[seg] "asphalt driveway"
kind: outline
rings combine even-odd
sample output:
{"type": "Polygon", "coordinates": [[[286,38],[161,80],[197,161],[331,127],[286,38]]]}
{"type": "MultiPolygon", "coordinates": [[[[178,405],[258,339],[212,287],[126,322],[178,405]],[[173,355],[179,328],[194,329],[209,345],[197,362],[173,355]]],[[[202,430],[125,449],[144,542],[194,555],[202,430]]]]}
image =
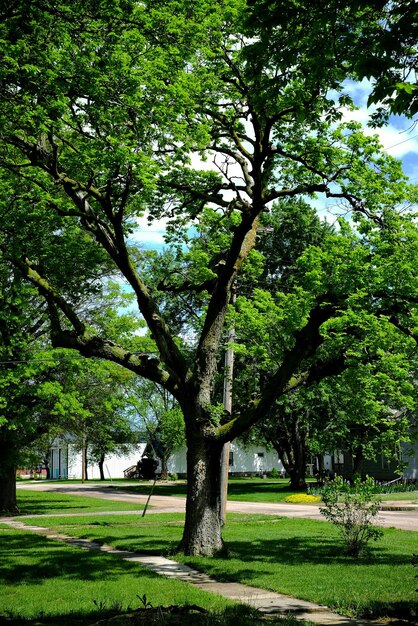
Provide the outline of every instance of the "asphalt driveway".
{"type": "MultiPolygon", "coordinates": [[[[138,505],[144,505],[148,499],[148,495],[133,494],[109,485],[102,485],[98,483],[59,483],[39,481],[39,482],[18,483],[18,489],[25,489],[56,492],[111,500],[138,503],[138,505]]],[[[261,514],[281,516],[296,518],[324,519],[320,513],[317,505],[281,503],[271,503],[228,501],[227,512],[250,514],[261,514]]],[[[418,531],[418,503],[405,501],[395,501],[382,503],[384,510],[379,511],[377,523],[383,527],[393,527],[406,530],[418,531]]],[[[185,508],[185,497],[152,495],[147,513],[184,512],[185,508]]]]}

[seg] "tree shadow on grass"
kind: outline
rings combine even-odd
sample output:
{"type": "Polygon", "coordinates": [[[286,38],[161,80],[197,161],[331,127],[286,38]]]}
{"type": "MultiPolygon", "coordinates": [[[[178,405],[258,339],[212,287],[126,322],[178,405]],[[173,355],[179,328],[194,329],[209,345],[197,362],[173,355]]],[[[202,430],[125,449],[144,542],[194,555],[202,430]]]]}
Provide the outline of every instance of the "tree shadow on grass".
{"type": "Polygon", "coordinates": [[[20,514],[26,516],[30,515],[51,514],[51,516],[54,512],[61,513],[70,511],[87,509],[91,508],[91,504],[87,501],[85,505],[78,502],[71,501],[70,498],[66,499],[65,497],[58,499],[48,499],[48,496],[43,499],[39,497],[33,500],[27,499],[23,497],[18,499],[18,503],[20,514]]]}
{"type": "Polygon", "coordinates": [[[136,577],[154,575],[150,572],[143,571],[136,565],[126,562],[115,556],[104,554],[98,551],[80,550],[57,541],[52,541],[36,535],[10,533],[2,532],[2,540],[0,548],[0,585],[24,584],[37,585],[44,584],[46,580],[56,578],[86,581],[101,581],[105,575],[107,580],[112,580],[125,573],[134,572],[136,577]]]}
{"type": "Polygon", "coordinates": [[[83,534],[83,537],[100,545],[111,545],[120,550],[124,550],[134,552],[138,554],[155,555],[159,556],[164,555],[174,554],[180,542],[182,534],[181,529],[176,529],[172,536],[163,540],[149,536],[143,536],[136,534],[119,536],[116,534],[111,534],[111,528],[107,535],[97,535],[87,532],[83,534]]]}
{"type": "Polygon", "coordinates": [[[266,482],[262,481],[258,482],[243,482],[235,483],[234,481],[230,481],[228,485],[228,496],[244,496],[246,495],[251,496],[255,494],[266,495],[280,495],[283,497],[294,493],[294,489],[291,489],[290,485],[276,482],[266,482]]]}
{"type": "Polygon", "coordinates": [[[157,482],[154,488],[152,483],[148,484],[117,485],[108,485],[106,488],[110,490],[115,490],[134,494],[147,495],[153,490],[153,494],[159,496],[186,496],[187,490],[187,483],[160,484],[157,482]]]}
{"type": "MultiPolygon", "coordinates": [[[[418,613],[418,602],[411,600],[376,601],[367,599],[368,592],[366,587],[353,592],[353,602],[349,600],[350,577],[364,578],[366,586],[368,579],[367,569],[381,566],[392,567],[410,565],[410,557],[392,552],[389,547],[373,545],[369,554],[357,559],[343,555],[343,545],[336,537],[316,536],[309,537],[299,536],[264,540],[257,538],[252,541],[231,540],[227,542],[229,556],[203,560],[183,559],[190,566],[203,571],[221,582],[231,581],[249,585],[259,586],[260,575],[264,581],[264,586],[271,576],[271,586],[267,583],[267,588],[277,588],[278,569],[282,567],[281,576],[286,577],[286,571],[294,573],[300,566],[301,576],[306,576],[315,581],[311,586],[308,578],[304,593],[315,588],[317,583],[325,587],[333,585],[333,576],[341,576],[342,571],[346,572],[347,596],[342,589],[341,606],[351,605],[351,610],[358,611],[358,617],[371,618],[387,617],[405,619],[415,624],[418,613]],[[358,605],[358,596],[363,594],[365,599],[362,605],[358,605]]],[[[375,571],[369,581],[371,586],[376,576],[375,571]]],[[[396,573],[391,584],[397,586],[396,573]]],[[[411,584],[413,577],[413,571],[411,566],[411,584]]],[[[316,592],[312,591],[312,602],[316,592]]]]}
{"type": "Polygon", "coordinates": [[[258,539],[251,541],[228,541],[227,545],[232,554],[237,554],[242,562],[262,561],[264,563],[281,563],[287,565],[299,565],[303,564],[322,565],[329,563],[336,564],[341,564],[348,567],[358,565],[366,566],[387,565],[391,566],[404,564],[407,562],[404,555],[394,553],[377,543],[370,546],[370,551],[357,559],[344,555],[344,549],[343,542],[336,537],[298,537],[275,538],[266,540],[258,539]]]}
{"type": "MultiPolygon", "coordinates": [[[[4,618],[4,624],[11,626],[59,626],[160,626],[210,626],[254,626],[264,626],[265,622],[262,616],[257,614],[256,610],[244,605],[237,605],[232,607],[227,607],[220,612],[210,613],[203,609],[193,606],[174,606],[166,607],[162,606],[136,609],[122,612],[102,612],[98,614],[91,613],[87,615],[83,614],[61,615],[31,619],[24,619],[12,616],[4,618]]],[[[282,626],[296,626],[296,620],[291,618],[285,620],[281,618],[278,622],[269,620],[269,623],[278,624],[282,626]]]]}
{"type": "MultiPolygon", "coordinates": [[[[228,496],[235,497],[254,496],[254,494],[265,495],[278,495],[278,501],[287,495],[295,493],[288,484],[275,482],[253,481],[246,482],[242,481],[236,482],[230,481],[228,485],[228,496]]],[[[187,492],[187,483],[160,484],[157,482],[154,491],[154,495],[175,496],[185,496],[187,492]]],[[[111,489],[146,495],[150,494],[152,484],[145,484],[119,485],[118,484],[106,486],[111,489]]]]}

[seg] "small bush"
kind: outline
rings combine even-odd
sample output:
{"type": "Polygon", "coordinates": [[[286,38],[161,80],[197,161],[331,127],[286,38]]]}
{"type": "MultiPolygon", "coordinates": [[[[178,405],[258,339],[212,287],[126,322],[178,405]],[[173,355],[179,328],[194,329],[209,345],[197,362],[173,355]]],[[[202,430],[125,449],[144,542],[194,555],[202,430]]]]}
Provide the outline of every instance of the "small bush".
{"type": "Polygon", "coordinates": [[[285,502],[292,503],[306,503],[306,504],[319,502],[322,498],[319,496],[307,494],[301,494],[303,493],[299,494],[294,494],[287,496],[284,500],[285,502]]]}
{"type": "Polygon", "coordinates": [[[379,539],[383,534],[382,530],[373,526],[373,520],[378,513],[380,501],[374,494],[374,480],[368,476],[364,482],[360,477],[356,477],[352,485],[345,483],[341,477],[337,477],[324,488],[322,498],[325,505],[319,509],[326,518],[337,526],[344,541],[346,554],[355,557],[367,551],[369,541],[379,539]]]}
{"type": "Polygon", "coordinates": [[[178,480],[178,476],[177,473],[174,472],[169,474],[169,480],[173,481],[177,481],[178,480]]]}
{"type": "Polygon", "coordinates": [[[280,476],[278,471],[277,468],[273,468],[270,473],[270,477],[274,479],[278,479],[279,477],[280,476]]]}

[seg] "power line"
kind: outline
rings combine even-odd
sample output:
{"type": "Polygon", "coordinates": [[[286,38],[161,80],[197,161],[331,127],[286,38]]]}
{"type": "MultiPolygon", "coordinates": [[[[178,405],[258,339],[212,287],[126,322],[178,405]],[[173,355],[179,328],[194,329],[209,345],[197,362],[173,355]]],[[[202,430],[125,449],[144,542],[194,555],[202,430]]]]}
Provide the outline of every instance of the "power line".
{"type": "Polygon", "coordinates": [[[418,132],[415,136],[414,134],[413,136],[399,142],[388,147],[384,148],[384,150],[389,150],[394,147],[398,146],[407,142],[413,139],[418,137],[418,132]]]}

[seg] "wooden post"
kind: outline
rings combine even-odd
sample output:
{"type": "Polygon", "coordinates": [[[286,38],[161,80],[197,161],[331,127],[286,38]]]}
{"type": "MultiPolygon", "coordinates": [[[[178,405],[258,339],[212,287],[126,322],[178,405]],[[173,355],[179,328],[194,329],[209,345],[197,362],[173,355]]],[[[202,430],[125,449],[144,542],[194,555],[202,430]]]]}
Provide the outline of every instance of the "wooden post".
{"type": "MultiPolygon", "coordinates": [[[[235,329],[233,324],[228,331],[227,339],[228,347],[225,354],[224,371],[223,403],[225,411],[232,413],[232,396],[233,378],[234,356],[234,352],[231,346],[235,338],[235,329]]],[[[226,513],[228,486],[229,463],[230,449],[230,441],[223,445],[221,460],[221,501],[220,514],[221,524],[224,525],[226,520],[226,513]]],[[[231,300],[231,304],[235,304],[235,293],[233,293],[231,300]]]]}
{"type": "Polygon", "coordinates": [[[83,427],[82,442],[82,483],[86,482],[85,481],[86,473],[86,433],[84,428],[83,427]]]}

